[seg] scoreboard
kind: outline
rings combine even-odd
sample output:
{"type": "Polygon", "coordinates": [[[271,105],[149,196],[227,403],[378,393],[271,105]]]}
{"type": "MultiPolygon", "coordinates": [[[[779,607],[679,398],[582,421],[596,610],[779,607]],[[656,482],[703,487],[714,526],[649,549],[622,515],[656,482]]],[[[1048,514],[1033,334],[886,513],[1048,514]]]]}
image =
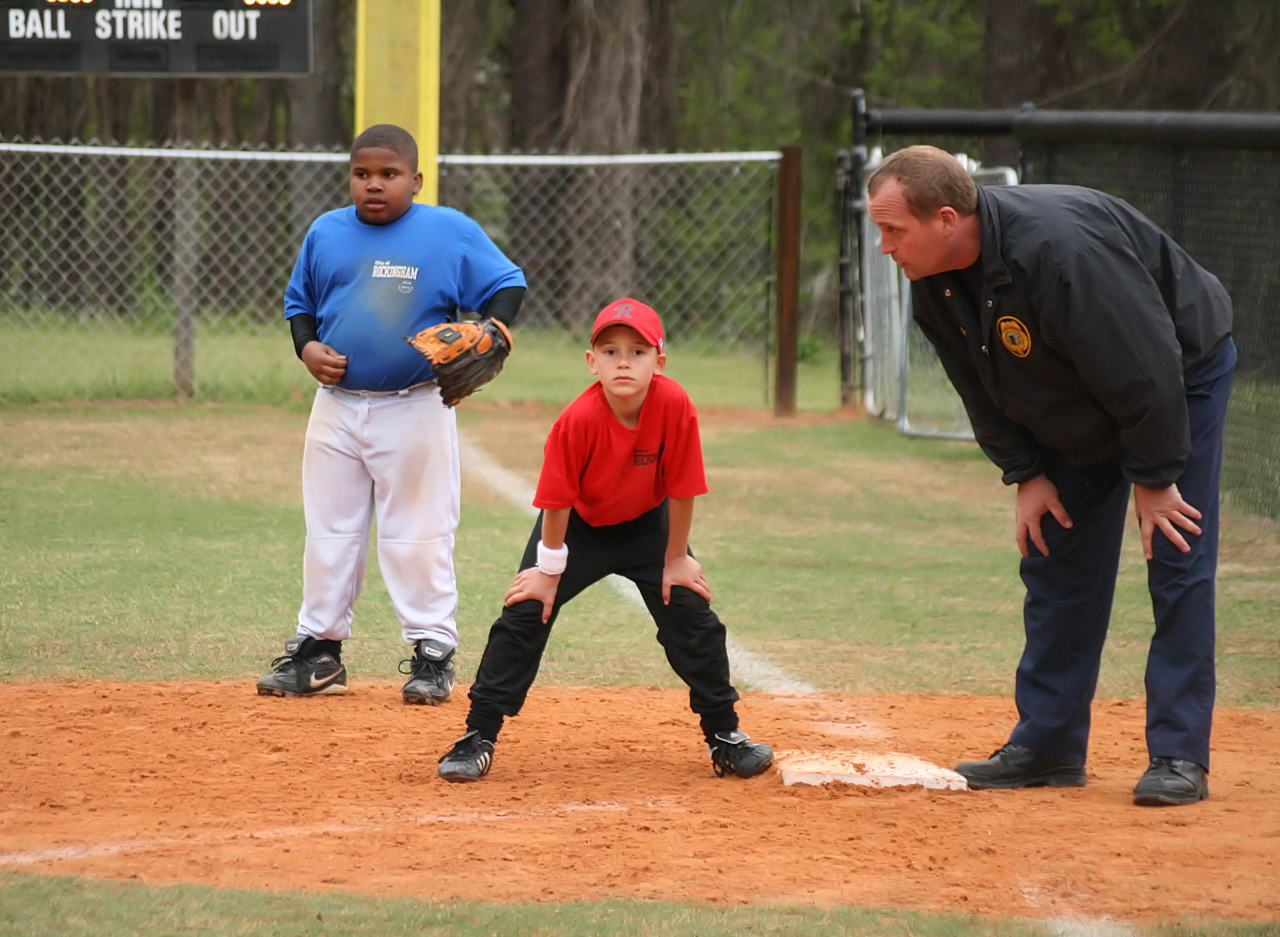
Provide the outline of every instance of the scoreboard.
{"type": "Polygon", "coordinates": [[[236,75],[274,76],[307,73],[311,65],[311,0],[0,0],[0,74],[93,74],[142,77],[236,75]]]}

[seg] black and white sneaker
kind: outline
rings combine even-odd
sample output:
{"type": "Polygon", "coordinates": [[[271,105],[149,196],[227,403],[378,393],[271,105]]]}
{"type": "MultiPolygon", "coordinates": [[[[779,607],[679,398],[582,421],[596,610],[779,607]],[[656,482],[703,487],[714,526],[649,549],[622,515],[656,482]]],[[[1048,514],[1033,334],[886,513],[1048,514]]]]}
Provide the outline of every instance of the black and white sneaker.
{"type": "Polygon", "coordinates": [[[737,730],[729,732],[720,732],[708,741],[708,749],[716,776],[723,777],[731,773],[743,778],[749,778],[762,774],[773,762],[773,751],[768,745],[751,742],[749,735],[737,730]]]}
{"type": "Polygon", "coordinates": [[[420,639],[415,644],[414,657],[400,661],[399,669],[402,674],[409,674],[410,678],[401,689],[404,703],[436,705],[450,699],[456,683],[456,668],[453,660],[456,649],[434,639],[420,639]]]}
{"type": "Polygon", "coordinates": [[[311,636],[297,635],[285,641],[285,654],[272,662],[272,670],[257,682],[258,695],[273,696],[343,695],[347,692],[347,673],[340,656],[341,643],[336,641],[319,641],[311,636]]]}
{"type": "Polygon", "coordinates": [[[482,738],[478,730],[471,730],[455,742],[452,748],[439,759],[438,773],[443,780],[455,782],[468,782],[477,781],[488,773],[492,763],[494,744],[482,738]]]}

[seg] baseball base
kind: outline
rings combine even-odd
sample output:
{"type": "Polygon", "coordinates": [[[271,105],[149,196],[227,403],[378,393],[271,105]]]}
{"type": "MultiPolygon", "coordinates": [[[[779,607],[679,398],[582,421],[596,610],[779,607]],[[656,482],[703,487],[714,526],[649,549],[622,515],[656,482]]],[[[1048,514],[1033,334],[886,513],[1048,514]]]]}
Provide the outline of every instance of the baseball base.
{"type": "Polygon", "coordinates": [[[963,777],[952,770],[938,766],[911,755],[894,752],[855,751],[840,752],[808,752],[800,751],[780,752],[775,757],[775,766],[785,785],[802,784],[820,785],[836,781],[878,788],[915,785],[936,789],[965,790],[968,784],[963,777]]]}

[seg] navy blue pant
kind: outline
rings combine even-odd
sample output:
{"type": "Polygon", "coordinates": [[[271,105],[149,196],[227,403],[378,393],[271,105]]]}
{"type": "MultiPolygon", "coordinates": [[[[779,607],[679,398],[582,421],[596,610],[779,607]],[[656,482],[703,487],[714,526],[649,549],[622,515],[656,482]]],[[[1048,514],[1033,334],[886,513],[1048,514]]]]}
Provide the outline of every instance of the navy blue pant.
{"type": "MultiPolygon", "coordinates": [[[[504,717],[517,716],[535,679],[552,628],[563,606],[592,584],[614,573],[635,583],[657,627],[657,637],[673,670],[690,687],[690,707],[699,716],[706,737],[739,728],[735,704],[739,697],[730,681],[725,628],[704,597],[684,587],[672,587],[669,605],[662,602],[662,578],[668,534],[667,507],[665,503],[633,520],[616,525],[593,527],[572,510],[564,542],[570,551],[549,621],[542,622],[543,603],[529,599],[507,607],[493,624],[470,696],[471,706],[466,725],[492,739],[502,727],[504,717]]],[[[541,538],[541,514],[526,546],[520,570],[536,565],[536,547],[541,538]]]]}
{"type": "MultiPolygon", "coordinates": [[[[1044,754],[1082,763],[1086,761],[1091,707],[1112,606],[1123,532],[1129,517],[1130,484],[1122,477],[1118,463],[1087,467],[1071,466],[1051,454],[1046,471],[1075,526],[1066,530],[1048,513],[1042,519],[1042,530],[1051,555],[1043,556],[1032,543],[1020,571],[1027,590],[1024,608],[1026,647],[1017,670],[1015,696],[1020,719],[1009,741],[1044,754]]],[[[1157,527],[1153,537],[1154,559],[1147,564],[1155,627],[1146,667],[1147,720],[1146,737],[1149,756],[1187,759],[1207,768],[1215,691],[1215,589],[1219,520],[1219,486],[1225,417],[1236,357],[1230,338],[1221,350],[1186,376],[1186,394],[1191,434],[1191,455],[1177,485],[1184,500],[1202,512],[1199,537],[1183,532],[1192,552],[1182,554],[1157,527]]]]}

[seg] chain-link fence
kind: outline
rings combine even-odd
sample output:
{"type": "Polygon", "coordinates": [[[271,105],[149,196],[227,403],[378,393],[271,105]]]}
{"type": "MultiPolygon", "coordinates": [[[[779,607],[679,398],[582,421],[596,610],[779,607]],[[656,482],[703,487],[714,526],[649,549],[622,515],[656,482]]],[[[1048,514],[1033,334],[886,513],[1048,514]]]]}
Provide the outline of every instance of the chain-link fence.
{"type": "Polygon", "coordinates": [[[636,294],[663,312],[665,326],[673,342],[763,349],[769,338],[770,289],[774,276],[771,240],[776,171],[779,152],[685,155],[617,156],[441,156],[441,203],[458,208],[480,222],[524,270],[530,286],[522,316],[531,324],[559,328],[584,337],[589,330],[590,314],[620,295],[636,294]]]}
{"type": "MultiPolygon", "coordinates": [[[[1280,519],[1280,324],[1273,307],[1280,281],[1280,237],[1266,221],[1280,211],[1280,117],[1273,114],[1195,114],[1128,112],[1040,112],[1030,109],[1017,112],[924,111],[856,112],[863,144],[868,126],[880,130],[884,151],[938,137],[1014,135],[1019,142],[1021,182],[1084,185],[1124,198],[1162,227],[1200,263],[1221,279],[1234,301],[1234,335],[1240,355],[1227,421],[1223,473],[1224,498],[1231,510],[1280,519]]],[[[928,424],[947,432],[948,411],[967,424],[928,347],[911,324],[900,285],[875,265],[880,242],[874,226],[865,227],[865,190],[850,188],[842,196],[853,208],[843,222],[862,234],[861,284],[842,283],[842,293],[861,295],[862,389],[869,410],[913,427],[928,424]]],[[[865,169],[870,162],[865,145],[855,148],[865,169]]]]}
{"type": "MultiPolygon", "coordinates": [[[[270,399],[300,382],[282,315],[282,298],[302,237],[317,214],[349,203],[345,154],[156,149],[0,143],[0,332],[12,364],[0,371],[0,400],[188,395],[270,399]]],[[[610,157],[440,157],[440,202],[472,215],[526,274],[530,286],[520,327],[582,340],[594,311],[621,294],[636,295],[662,310],[671,340],[768,355],[771,313],[773,209],[778,152],[610,157]]]]}
{"type": "Polygon", "coordinates": [[[1233,504],[1273,517],[1280,517],[1280,319],[1276,314],[1276,297],[1280,290],[1280,235],[1266,221],[1280,214],[1280,150],[1233,150],[1158,146],[1078,145],[1058,143],[1028,145],[1023,158],[1033,181],[1085,185],[1116,195],[1135,205],[1179,242],[1194,258],[1223,281],[1234,303],[1233,334],[1240,354],[1226,429],[1223,484],[1233,504]]]}

